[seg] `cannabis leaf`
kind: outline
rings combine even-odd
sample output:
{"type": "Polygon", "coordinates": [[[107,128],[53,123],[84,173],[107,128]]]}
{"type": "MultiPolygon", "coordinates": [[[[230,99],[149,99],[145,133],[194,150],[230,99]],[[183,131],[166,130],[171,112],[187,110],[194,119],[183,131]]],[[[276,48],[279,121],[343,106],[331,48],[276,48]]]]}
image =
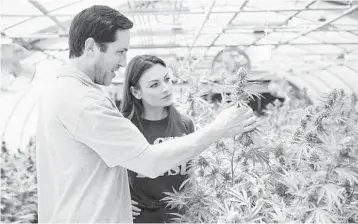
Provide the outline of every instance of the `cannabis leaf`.
{"type": "Polygon", "coordinates": [[[341,178],[345,178],[353,182],[358,183],[358,173],[356,172],[351,171],[349,168],[339,167],[332,170],[334,171],[334,172],[338,174],[341,178]]]}
{"type": "Polygon", "coordinates": [[[286,210],[285,205],[283,202],[280,207],[279,205],[273,204],[273,211],[268,214],[272,217],[272,218],[274,222],[285,223],[287,219],[286,213],[287,214],[286,210]]]}
{"type": "Polygon", "coordinates": [[[167,207],[173,208],[177,208],[181,209],[187,205],[187,203],[186,203],[189,199],[191,197],[186,196],[185,193],[179,192],[181,191],[176,191],[174,187],[172,188],[173,192],[164,192],[165,195],[168,195],[162,199],[161,200],[166,202],[167,203],[167,207]]]}
{"type": "Polygon", "coordinates": [[[233,189],[228,189],[226,192],[234,197],[229,200],[233,201],[237,201],[242,205],[250,206],[250,198],[249,198],[245,189],[241,189],[241,191],[239,192],[233,189]]]}
{"type": "Polygon", "coordinates": [[[317,204],[319,204],[322,199],[326,196],[328,209],[330,210],[332,209],[332,205],[336,205],[341,211],[341,204],[340,199],[344,200],[343,199],[343,197],[341,193],[342,191],[342,189],[338,188],[337,185],[333,184],[324,184],[320,189],[318,193],[318,199],[317,204]]]}
{"type": "Polygon", "coordinates": [[[332,213],[326,210],[324,209],[326,208],[313,208],[315,209],[310,209],[312,210],[308,216],[305,221],[305,223],[333,223],[331,222],[337,223],[338,221],[332,213]]]}
{"type": "Polygon", "coordinates": [[[256,163],[260,163],[263,166],[268,165],[266,166],[270,166],[269,155],[269,153],[258,149],[261,149],[259,148],[252,148],[248,151],[246,152],[245,157],[246,160],[252,160],[254,167],[256,163]]]}

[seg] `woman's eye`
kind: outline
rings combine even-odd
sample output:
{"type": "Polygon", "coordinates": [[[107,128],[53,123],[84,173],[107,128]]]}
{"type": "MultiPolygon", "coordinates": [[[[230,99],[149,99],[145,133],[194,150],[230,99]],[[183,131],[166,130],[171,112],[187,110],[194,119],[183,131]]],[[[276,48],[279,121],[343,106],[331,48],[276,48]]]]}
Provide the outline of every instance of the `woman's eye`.
{"type": "Polygon", "coordinates": [[[158,84],[156,83],[154,84],[153,84],[149,87],[153,88],[158,86],[158,84]]]}

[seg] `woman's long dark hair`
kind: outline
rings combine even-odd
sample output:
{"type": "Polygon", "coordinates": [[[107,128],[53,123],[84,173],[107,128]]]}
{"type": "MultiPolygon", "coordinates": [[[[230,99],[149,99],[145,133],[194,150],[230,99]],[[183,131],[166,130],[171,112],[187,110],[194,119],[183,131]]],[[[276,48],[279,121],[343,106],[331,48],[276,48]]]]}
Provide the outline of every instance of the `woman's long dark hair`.
{"type": "MultiPolygon", "coordinates": [[[[155,56],[147,55],[139,55],[141,56],[136,56],[130,61],[126,67],[125,75],[124,90],[122,102],[121,111],[124,116],[130,120],[142,131],[143,127],[141,118],[144,111],[142,101],[135,98],[131,92],[130,87],[139,88],[138,83],[139,80],[144,73],[146,71],[155,65],[158,64],[166,67],[165,62],[161,59],[155,56]]],[[[176,127],[185,126],[181,120],[180,115],[173,105],[165,107],[168,113],[168,125],[165,133],[172,133],[176,127]]]]}

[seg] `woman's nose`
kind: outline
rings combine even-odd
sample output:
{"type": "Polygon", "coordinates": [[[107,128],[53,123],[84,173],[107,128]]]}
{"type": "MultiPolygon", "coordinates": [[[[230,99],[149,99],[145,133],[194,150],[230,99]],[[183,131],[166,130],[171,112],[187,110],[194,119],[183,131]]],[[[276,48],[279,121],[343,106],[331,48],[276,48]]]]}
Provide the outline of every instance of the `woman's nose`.
{"type": "Polygon", "coordinates": [[[162,92],[167,92],[169,89],[168,85],[164,83],[163,84],[162,92]]]}

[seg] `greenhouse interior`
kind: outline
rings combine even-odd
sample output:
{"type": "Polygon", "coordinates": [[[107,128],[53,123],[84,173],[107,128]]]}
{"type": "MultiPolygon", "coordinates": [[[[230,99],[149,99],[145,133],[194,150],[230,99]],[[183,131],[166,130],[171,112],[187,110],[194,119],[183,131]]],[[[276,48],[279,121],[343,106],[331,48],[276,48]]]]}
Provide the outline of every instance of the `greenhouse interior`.
{"type": "MultiPolygon", "coordinates": [[[[191,160],[195,178],[188,178],[186,182],[195,185],[166,192],[161,202],[178,213],[171,218],[170,222],[203,223],[358,223],[358,1],[293,0],[57,0],[1,0],[1,19],[0,132],[2,145],[1,164],[1,222],[38,223],[38,195],[36,162],[36,130],[40,119],[38,101],[44,88],[55,85],[56,71],[69,61],[69,30],[74,17],[83,10],[96,5],[104,5],[116,10],[133,22],[130,32],[129,50],[126,54],[127,64],[138,55],[152,55],[164,60],[172,81],[173,105],[193,122],[197,133],[217,118],[222,111],[233,105],[246,105],[260,123],[260,127],[232,138],[220,138],[191,160]]],[[[109,86],[97,85],[113,101],[119,112],[123,103],[126,69],[124,65],[116,71],[116,75],[109,86]]],[[[66,224],[71,219],[58,219],[66,224]]]]}

